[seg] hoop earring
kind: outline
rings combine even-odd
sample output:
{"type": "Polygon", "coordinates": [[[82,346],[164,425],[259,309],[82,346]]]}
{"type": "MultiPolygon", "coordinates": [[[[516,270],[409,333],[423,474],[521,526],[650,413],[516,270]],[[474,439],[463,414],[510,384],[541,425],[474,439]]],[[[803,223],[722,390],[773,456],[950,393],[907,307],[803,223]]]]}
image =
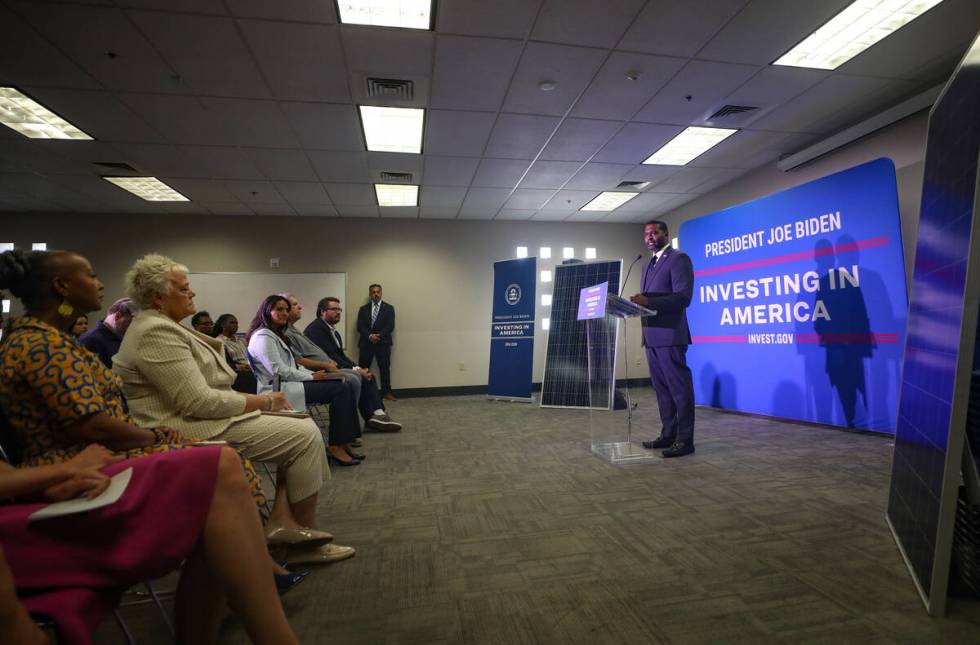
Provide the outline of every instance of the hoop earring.
{"type": "Polygon", "coordinates": [[[71,317],[74,312],[74,308],[65,300],[58,306],[57,310],[58,314],[62,317],[67,318],[71,317]]]}

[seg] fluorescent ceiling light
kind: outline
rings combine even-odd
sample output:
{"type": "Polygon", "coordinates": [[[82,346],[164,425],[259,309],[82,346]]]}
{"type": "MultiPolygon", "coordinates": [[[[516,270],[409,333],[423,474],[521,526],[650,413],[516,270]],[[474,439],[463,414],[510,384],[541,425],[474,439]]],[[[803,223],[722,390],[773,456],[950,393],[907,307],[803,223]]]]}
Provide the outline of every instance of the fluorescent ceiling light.
{"type": "Polygon", "coordinates": [[[687,128],[645,160],[642,164],[670,165],[683,166],[736,132],[736,129],[714,128],[692,126],[687,128]]]}
{"type": "Polygon", "coordinates": [[[574,258],[574,247],[563,247],[562,254],[563,259],[570,259],[574,258]]]}
{"type": "Polygon", "coordinates": [[[772,64],[777,65],[833,70],[902,27],[941,2],[943,0],[856,0],[772,64]]]}
{"type": "Polygon", "coordinates": [[[367,150],[373,151],[420,154],[421,150],[423,133],[424,109],[418,108],[402,108],[367,106],[359,106],[367,150]]]}
{"type": "Polygon", "coordinates": [[[418,192],[419,186],[415,185],[383,184],[375,184],[376,193],[379,207],[390,207],[407,206],[411,207],[418,206],[418,192]]]}
{"type": "Polygon", "coordinates": [[[47,139],[91,140],[94,138],[42,106],[37,102],[11,87],[0,87],[0,123],[30,138],[47,139]]]}
{"type": "Polygon", "coordinates": [[[637,196],[640,193],[630,192],[616,192],[606,191],[596,197],[580,209],[582,211],[612,211],[637,196]]]}
{"type": "Polygon", "coordinates": [[[551,259],[551,247],[539,247],[539,257],[543,259],[551,259]]]}
{"type": "Polygon", "coordinates": [[[9,313],[10,311],[11,301],[8,299],[3,299],[0,303],[0,310],[2,310],[2,313],[9,313]]]}
{"type": "Polygon", "coordinates": [[[14,250],[15,246],[13,242],[4,242],[0,244],[0,252],[10,251],[14,250]]]}
{"type": "Polygon", "coordinates": [[[587,247],[585,251],[585,255],[586,259],[596,259],[597,255],[596,248],[592,247],[587,247]]]}
{"type": "Polygon", "coordinates": [[[541,294],[541,305],[546,307],[551,306],[552,302],[552,294],[541,294]]]}
{"type": "Polygon", "coordinates": [[[516,258],[528,258],[528,247],[524,246],[517,246],[516,249],[516,258]]]}
{"type": "Polygon", "coordinates": [[[104,177],[104,179],[118,186],[147,201],[174,202],[185,202],[190,200],[155,177],[104,177]]]}
{"type": "Polygon", "coordinates": [[[47,251],[47,243],[43,242],[36,242],[32,244],[32,251],[47,251]]]}
{"type": "Polygon", "coordinates": [[[338,0],[340,22],[346,24],[353,24],[394,27],[430,30],[431,20],[431,0],[338,0]]]}

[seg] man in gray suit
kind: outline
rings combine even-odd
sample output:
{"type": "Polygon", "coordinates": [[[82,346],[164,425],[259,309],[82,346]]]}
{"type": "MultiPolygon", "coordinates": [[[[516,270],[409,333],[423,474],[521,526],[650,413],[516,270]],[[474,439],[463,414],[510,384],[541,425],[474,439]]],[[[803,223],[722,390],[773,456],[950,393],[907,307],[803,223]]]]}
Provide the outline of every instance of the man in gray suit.
{"type": "Polygon", "coordinates": [[[644,242],[652,257],[645,266],[641,281],[641,292],[630,299],[635,303],[656,310],[659,315],[643,318],[643,344],[646,350],[652,384],[656,392],[662,427],[659,438],[642,443],[646,449],[663,449],[663,457],[677,457],[693,453],[694,409],[693,382],[691,372],[686,363],[686,351],[692,341],[685,312],[692,298],[694,281],[692,262],[688,255],[670,247],[667,224],[656,220],[645,223],[644,242]]]}

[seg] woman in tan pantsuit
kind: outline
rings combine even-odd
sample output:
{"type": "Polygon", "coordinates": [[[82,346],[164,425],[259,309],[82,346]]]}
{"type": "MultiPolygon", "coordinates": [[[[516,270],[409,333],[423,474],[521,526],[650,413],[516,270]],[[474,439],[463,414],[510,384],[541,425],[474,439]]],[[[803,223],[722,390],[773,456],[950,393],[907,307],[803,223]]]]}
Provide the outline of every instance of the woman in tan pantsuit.
{"type": "MultiPolygon", "coordinates": [[[[185,266],[161,255],[151,254],[139,259],[125,277],[129,294],[143,309],[131,325],[113,362],[113,370],[123,379],[123,389],[132,415],[145,426],[171,426],[192,439],[225,440],[249,459],[277,463],[276,500],[267,526],[270,543],[321,545],[332,536],[314,529],[317,494],[329,472],[322,438],[313,420],[265,415],[261,411],[273,412],[291,409],[281,392],[262,395],[241,394],[230,389],[236,375],[225,360],[222,342],[178,324],[196,311],[185,266]]],[[[290,563],[331,562],[353,556],[353,548],[328,544],[290,554],[290,563]]]]}

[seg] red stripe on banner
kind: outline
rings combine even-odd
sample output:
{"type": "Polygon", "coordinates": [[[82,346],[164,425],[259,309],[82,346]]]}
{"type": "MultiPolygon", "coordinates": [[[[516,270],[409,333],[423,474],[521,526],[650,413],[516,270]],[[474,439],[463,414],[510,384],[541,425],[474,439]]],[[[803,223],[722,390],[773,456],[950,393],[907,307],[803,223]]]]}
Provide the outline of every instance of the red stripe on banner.
{"type": "Polygon", "coordinates": [[[896,333],[832,333],[828,334],[796,334],[797,343],[810,343],[859,344],[876,342],[879,343],[897,343],[898,339],[896,333]]]}
{"type": "Polygon", "coordinates": [[[694,273],[696,277],[701,277],[754,268],[775,265],[852,251],[887,245],[888,241],[887,235],[816,250],[809,250],[785,255],[769,257],[741,263],[696,270],[694,273]]]}
{"type": "Polygon", "coordinates": [[[692,343],[747,343],[747,336],[692,336],[692,343]]]}

